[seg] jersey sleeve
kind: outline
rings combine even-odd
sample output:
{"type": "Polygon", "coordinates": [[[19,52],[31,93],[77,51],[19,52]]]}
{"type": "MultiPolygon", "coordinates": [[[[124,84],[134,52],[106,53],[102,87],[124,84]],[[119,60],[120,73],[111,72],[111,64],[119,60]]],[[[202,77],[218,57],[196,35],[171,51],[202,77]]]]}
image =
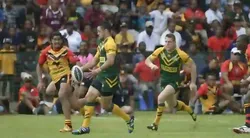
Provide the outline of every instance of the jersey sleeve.
{"type": "Polygon", "coordinates": [[[164,49],[164,47],[163,47],[156,49],[149,57],[150,59],[154,61],[156,59],[157,59],[160,54],[164,49]]]}
{"type": "Polygon", "coordinates": [[[71,64],[77,64],[75,63],[79,61],[79,59],[73,52],[68,49],[68,51],[67,56],[71,64]]]}
{"type": "Polygon", "coordinates": [[[47,58],[47,50],[43,50],[45,51],[42,51],[39,57],[38,63],[41,65],[42,65],[46,62],[47,58]]]}
{"type": "Polygon", "coordinates": [[[105,50],[107,55],[110,54],[116,54],[117,50],[117,46],[114,41],[108,40],[106,44],[105,45],[105,50]]]}
{"type": "Polygon", "coordinates": [[[188,63],[189,61],[193,61],[192,60],[188,54],[183,51],[179,49],[177,49],[177,51],[181,59],[183,64],[188,63]]]}
{"type": "Polygon", "coordinates": [[[197,92],[199,96],[201,96],[206,95],[206,94],[208,90],[208,88],[206,84],[203,84],[203,86],[202,84],[198,90],[198,92],[197,92]]]}

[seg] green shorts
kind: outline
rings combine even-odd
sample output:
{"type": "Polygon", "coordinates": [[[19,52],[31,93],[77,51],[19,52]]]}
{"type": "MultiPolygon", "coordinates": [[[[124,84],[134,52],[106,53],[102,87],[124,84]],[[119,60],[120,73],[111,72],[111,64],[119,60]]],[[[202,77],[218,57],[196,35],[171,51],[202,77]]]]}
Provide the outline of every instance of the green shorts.
{"type": "Polygon", "coordinates": [[[119,77],[117,76],[110,76],[106,77],[98,77],[95,79],[93,81],[91,85],[91,86],[95,88],[99,91],[102,96],[112,96],[118,89],[119,91],[119,84],[120,86],[119,77]]]}
{"type": "Polygon", "coordinates": [[[168,85],[172,86],[175,90],[175,92],[178,92],[179,90],[179,84],[181,83],[177,82],[161,82],[161,91],[163,91],[167,85],[168,85]]]}

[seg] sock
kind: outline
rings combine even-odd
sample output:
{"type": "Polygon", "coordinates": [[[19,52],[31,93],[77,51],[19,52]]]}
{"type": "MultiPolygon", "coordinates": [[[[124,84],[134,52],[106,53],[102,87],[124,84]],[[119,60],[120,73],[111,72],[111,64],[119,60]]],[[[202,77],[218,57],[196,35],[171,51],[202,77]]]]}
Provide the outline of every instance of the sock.
{"type": "Polygon", "coordinates": [[[185,111],[189,113],[190,114],[194,113],[193,112],[190,106],[187,106],[184,102],[177,100],[177,105],[176,106],[177,110],[185,111]]]}
{"type": "Polygon", "coordinates": [[[80,107],[80,111],[81,115],[85,116],[83,115],[85,115],[85,110],[83,106],[81,109],[80,107]]]}
{"type": "Polygon", "coordinates": [[[71,128],[72,128],[71,120],[65,120],[65,125],[66,125],[71,128]]]}
{"type": "Polygon", "coordinates": [[[159,123],[163,113],[163,111],[165,108],[165,104],[163,103],[159,104],[158,105],[156,116],[154,122],[155,125],[159,125],[159,123]]]}
{"type": "Polygon", "coordinates": [[[112,113],[120,117],[126,121],[127,123],[130,119],[130,116],[123,111],[120,107],[115,104],[113,104],[113,106],[112,113]]]}
{"type": "Polygon", "coordinates": [[[246,104],[244,104],[245,109],[246,117],[245,125],[250,128],[250,103],[246,104]]]}
{"type": "Polygon", "coordinates": [[[94,112],[95,103],[87,103],[84,107],[84,111],[85,111],[83,123],[82,122],[82,127],[86,127],[84,128],[89,127],[90,121],[92,116],[94,112]]]}

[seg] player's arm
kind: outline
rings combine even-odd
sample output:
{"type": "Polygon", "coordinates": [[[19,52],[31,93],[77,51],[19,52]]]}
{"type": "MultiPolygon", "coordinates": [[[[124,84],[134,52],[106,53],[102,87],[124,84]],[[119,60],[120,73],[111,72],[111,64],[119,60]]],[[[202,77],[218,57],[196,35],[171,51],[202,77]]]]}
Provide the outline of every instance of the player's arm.
{"type": "Polygon", "coordinates": [[[47,59],[46,55],[46,51],[42,51],[41,55],[40,55],[36,69],[37,74],[38,78],[38,80],[41,84],[43,82],[42,75],[45,71],[44,70],[43,66],[47,59]]]}
{"type": "Polygon", "coordinates": [[[205,84],[201,85],[200,87],[193,98],[191,99],[191,103],[190,103],[193,108],[196,102],[200,97],[200,96],[204,95],[207,91],[207,88],[205,84]]]}
{"type": "Polygon", "coordinates": [[[178,51],[183,63],[187,65],[187,66],[191,68],[191,82],[192,84],[196,84],[197,76],[196,65],[194,61],[189,57],[189,55],[184,52],[180,50],[178,50],[178,51]]]}
{"type": "Polygon", "coordinates": [[[229,81],[228,75],[229,69],[228,64],[225,63],[227,62],[224,62],[221,67],[221,73],[222,77],[226,84],[231,84],[230,79],[229,81]]]}
{"type": "Polygon", "coordinates": [[[94,57],[91,61],[86,63],[86,64],[81,67],[83,71],[87,71],[87,70],[91,69],[97,65],[99,61],[99,58],[100,54],[98,49],[94,57]]]}
{"type": "Polygon", "coordinates": [[[157,59],[159,55],[162,51],[164,48],[164,47],[156,49],[149,57],[147,57],[146,61],[145,59],[145,64],[153,70],[158,69],[158,68],[153,62],[157,59]]]}

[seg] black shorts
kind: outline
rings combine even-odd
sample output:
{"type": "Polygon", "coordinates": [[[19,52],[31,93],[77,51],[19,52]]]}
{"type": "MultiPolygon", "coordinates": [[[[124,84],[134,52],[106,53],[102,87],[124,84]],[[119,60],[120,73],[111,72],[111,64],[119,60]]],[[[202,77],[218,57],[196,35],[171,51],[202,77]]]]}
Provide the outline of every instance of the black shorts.
{"type": "Polygon", "coordinates": [[[81,86],[83,86],[87,88],[89,88],[91,85],[93,80],[92,79],[84,78],[81,84],[81,86]]]}
{"type": "Polygon", "coordinates": [[[59,91],[60,89],[61,82],[62,83],[66,83],[70,84],[71,82],[71,75],[69,74],[67,75],[66,75],[62,77],[61,78],[60,80],[55,83],[56,90],[59,91]]]}
{"type": "Polygon", "coordinates": [[[18,106],[17,109],[18,113],[21,114],[33,114],[32,110],[23,102],[21,101],[18,106]]]}

